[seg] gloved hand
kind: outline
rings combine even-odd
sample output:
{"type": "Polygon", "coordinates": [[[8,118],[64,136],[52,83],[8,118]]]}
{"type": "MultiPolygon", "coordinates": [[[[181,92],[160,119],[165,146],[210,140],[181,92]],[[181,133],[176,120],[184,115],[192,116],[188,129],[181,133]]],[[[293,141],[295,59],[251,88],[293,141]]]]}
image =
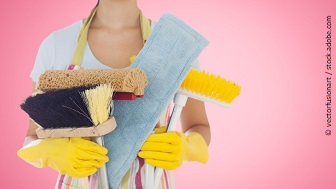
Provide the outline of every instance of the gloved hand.
{"type": "Polygon", "coordinates": [[[172,170],[177,168],[182,165],[183,161],[197,161],[202,163],[206,163],[208,159],[208,148],[206,143],[203,138],[199,133],[195,132],[190,133],[187,137],[184,133],[178,132],[170,132],[166,133],[151,134],[147,139],[141,148],[139,154],[138,152],[139,157],[144,158],[148,164],[165,169],[172,170]]]}
{"type": "Polygon", "coordinates": [[[107,153],[107,149],[91,141],[80,138],[49,138],[45,139],[38,139],[33,141],[18,151],[17,154],[22,159],[36,167],[41,168],[46,167],[50,167],[57,171],[61,174],[67,174],[71,176],[76,178],[85,177],[89,175],[94,174],[98,168],[102,167],[104,163],[108,161],[107,153]]]}

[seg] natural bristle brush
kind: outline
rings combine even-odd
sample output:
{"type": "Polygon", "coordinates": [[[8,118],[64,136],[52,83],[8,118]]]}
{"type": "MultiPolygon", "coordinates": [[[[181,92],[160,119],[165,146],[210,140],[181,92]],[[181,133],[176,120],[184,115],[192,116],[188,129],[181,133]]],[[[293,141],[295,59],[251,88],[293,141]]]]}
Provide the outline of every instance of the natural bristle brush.
{"type": "MultiPolygon", "coordinates": [[[[198,100],[206,102],[210,102],[219,105],[223,107],[231,107],[232,102],[240,93],[241,87],[233,82],[219,76],[214,75],[203,71],[201,72],[192,68],[182,83],[180,87],[176,93],[174,97],[174,106],[172,114],[168,124],[167,132],[174,131],[177,123],[180,117],[182,110],[186,103],[188,97],[198,100]]],[[[161,176],[164,171],[160,168],[156,168],[155,171],[153,188],[155,189],[158,188],[161,176]]],[[[147,164],[147,168],[149,171],[149,175],[152,174],[153,168],[147,164]]]]}

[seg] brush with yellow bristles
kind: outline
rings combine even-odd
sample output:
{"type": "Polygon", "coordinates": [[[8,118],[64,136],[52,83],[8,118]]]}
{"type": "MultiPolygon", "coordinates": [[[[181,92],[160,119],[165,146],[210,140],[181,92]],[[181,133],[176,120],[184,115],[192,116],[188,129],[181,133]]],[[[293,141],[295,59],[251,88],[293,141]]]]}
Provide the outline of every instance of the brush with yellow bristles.
{"type": "MultiPolygon", "coordinates": [[[[198,100],[206,102],[210,102],[219,105],[223,107],[231,107],[232,102],[240,93],[241,87],[233,82],[225,79],[219,76],[214,75],[203,71],[201,72],[192,68],[182,83],[180,88],[177,92],[174,97],[174,106],[172,114],[168,125],[167,132],[174,131],[177,123],[180,117],[182,110],[185,105],[187,100],[189,97],[198,100]]],[[[158,188],[163,170],[160,168],[156,168],[155,175],[151,175],[154,169],[149,165],[147,165],[148,175],[149,179],[154,177],[154,182],[147,180],[150,184],[154,184],[152,188],[158,188]]]]}
{"type": "Polygon", "coordinates": [[[240,92],[240,86],[219,76],[214,75],[203,71],[201,72],[192,68],[181,85],[181,88],[176,92],[182,94],[183,94],[189,97],[194,98],[201,101],[214,103],[215,104],[226,107],[231,107],[231,103],[234,99],[234,98],[238,96],[240,92]]]}

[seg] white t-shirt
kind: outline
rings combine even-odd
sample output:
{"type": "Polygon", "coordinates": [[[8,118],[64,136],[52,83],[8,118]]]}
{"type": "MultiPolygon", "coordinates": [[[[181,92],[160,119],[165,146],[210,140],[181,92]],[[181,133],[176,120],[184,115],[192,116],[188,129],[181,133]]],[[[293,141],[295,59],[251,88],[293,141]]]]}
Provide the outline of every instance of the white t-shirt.
{"type": "MultiPolygon", "coordinates": [[[[80,20],[71,25],[61,29],[53,32],[41,43],[35,62],[34,67],[30,75],[30,76],[34,82],[38,81],[39,76],[47,70],[65,70],[72,60],[75,49],[77,45],[77,38],[83,22],[84,21],[80,20]]],[[[87,42],[85,48],[82,62],[81,67],[89,69],[109,69],[111,68],[101,63],[93,54],[87,42]]],[[[194,70],[195,69],[201,70],[198,60],[196,60],[193,66],[194,70]]],[[[156,22],[152,21],[151,28],[154,29],[156,22]]]]}

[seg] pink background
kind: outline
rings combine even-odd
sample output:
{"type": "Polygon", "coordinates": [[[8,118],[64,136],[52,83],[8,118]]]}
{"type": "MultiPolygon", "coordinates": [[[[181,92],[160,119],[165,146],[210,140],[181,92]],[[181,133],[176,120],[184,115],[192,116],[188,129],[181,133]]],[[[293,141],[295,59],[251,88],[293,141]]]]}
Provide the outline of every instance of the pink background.
{"type": "MultiPolygon", "coordinates": [[[[207,165],[189,162],[175,172],[177,188],[216,188],[239,189],[336,189],[336,111],[333,103],[332,135],[328,137],[324,133],[326,126],[326,79],[325,69],[326,59],[326,16],[332,15],[332,27],[336,29],[336,2],[331,0],[311,1],[292,1],[288,0],[278,1],[237,1],[215,0],[199,1],[184,0],[152,1],[138,0],[139,6],[148,17],[158,20],[161,14],[168,11],[179,17],[209,39],[211,43],[200,56],[202,69],[238,82],[242,87],[241,95],[234,101],[234,106],[230,109],[224,109],[211,104],[206,104],[207,112],[212,128],[212,139],[210,147],[210,159],[207,165]]],[[[95,5],[96,1],[71,0],[45,1],[41,0],[25,1],[12,0],[0,2],[1,17],[0,44],[2,58],[0,80],[3,89],[1,93],[1,113],[3,133],[1,139],[1,188],[35,188],[42,189],[53,188],[57,173],[49,169],[37,169],[27,164],[16,156],[16,152],[22,145],[28,123],[28,117],[18,106],[31,93],[31,81],[29,77],[39,45],[50,32],[68,25],[88,15],[91,8],[95,5]]],[[[333,93],[336,94],[336,78],[332,77],[333,93]]],[[[336,44],[336,32],[332,34],[333,49],[336,44]]],[[[336,63],[336,52],[333,50],[333,65],[336,63]]],[[[335,76],[336,69],[335,64],[333,70],[335,76]]]]}

